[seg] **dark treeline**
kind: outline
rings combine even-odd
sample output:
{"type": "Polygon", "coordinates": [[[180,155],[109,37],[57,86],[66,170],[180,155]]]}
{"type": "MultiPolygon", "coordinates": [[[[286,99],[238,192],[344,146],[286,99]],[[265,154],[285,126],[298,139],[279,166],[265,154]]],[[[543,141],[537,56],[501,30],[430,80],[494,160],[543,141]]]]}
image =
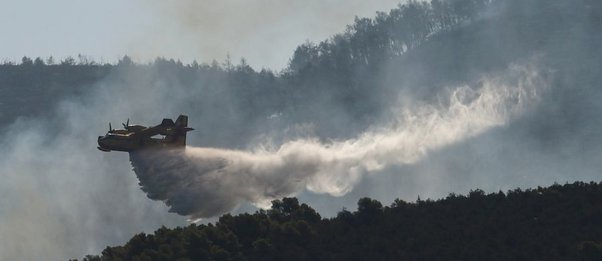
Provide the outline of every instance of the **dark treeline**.
{"type": "Polygon", "coordinates": [[[123,246],[107,247],[100,256],[88,256],[83,260],[600,260],[602,256],[602,183],[587,183],[577,182],[572,184],[554,185],[550,187],[485,194],[482,190],[473,190],[467,196],[451,194],[447,197],[436,201],[419,199],[415,202],[396,201],[390,206],[384,206],[376,200],[365,198],[359,199],[357,211],[351,212],[343,209],[336,217],[324,219],[309,206],[298,202],[296,197],[273,201],[271,209],[258,211],[254,214],[224,215],[215,224],[195,225],[171,229],[161,228],[153,234],[138,234],[123,246]]]}
{"type": "Polygon", "coordinates": [[[93,63],[83,64],[74,62],[73,58],[68,58],[58,64],[54,64],[53,58],[48,58],[46,62],[39,58],[34,60],[23,56],[22,63],[17,65],[9,62],[0,65],[0,126],[4,126],[14,121],[17,117],[37,115],[52,108],[58,101],[67,97],[81,94],[87,91],[97,82],[109,74],[113,66],[108,64],[100,65],[93,63]]]}

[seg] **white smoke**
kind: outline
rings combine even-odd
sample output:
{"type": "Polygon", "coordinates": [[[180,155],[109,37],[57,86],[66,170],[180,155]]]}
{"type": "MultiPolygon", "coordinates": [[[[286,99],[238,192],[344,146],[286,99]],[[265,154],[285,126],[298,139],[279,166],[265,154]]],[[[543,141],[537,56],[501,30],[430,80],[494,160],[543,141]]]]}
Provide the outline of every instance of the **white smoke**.
{"type": "MultiPolygon", "coordinates": [[[[10,126],[0,141],[0,237],[9,239],[0,244],[0,260],[32,260],[77,258],[87,253],[99,253],[105,246],[125,243],[132,235],[141,231],[150,232],[162,225],[169,227],[185,224],[185,218],[169,213],[163,204],[147,199],[131,174],[123,152],[100,153],[94,146],[99,130],[107,130],[106,121],[130,117],[142,123],[153,123],[158,115],[175,115],[186,111],[186,102],[177,103],[172,101],[198,100],[198,95],[186,88],[167,88],[164,84],[152,82],[146,74],[129,73],[123,84],[109,78],[80,100],[67,100],[47,119],[22,120],[10,126]]],[[[396,165],[418,163],[448,145],[464,140],[511,121],[536,102],[545,82],[530,66],[516,66],[495,77],[486,77],[477,84],[453,88],[436,104],[415,104],[405,101],[390,124],[360,135],[356,139],[324,142],[314,139],[296,139],[274,147],[266,146],[245,151],[187,147],[186,151],[155,155],[131,155],[142,188],[150,198],[164,201],[175,212],[193,217],[207,217],[230,211],[246,201],[263,207],[272,199],[307,191],[342,195],[357,187],[365,175],[384,171],[396,165]]],[[[188,109],[193,127],[198,127],[192,116],[199,114],[199,110],[188,109]]],[[[197,131],[190,134],[191,145],[201,135],[197,131]]],[[[219,109],[213,112],[219,119],[219,109]]],[[[401,194],[391,191],[391,197],[401,194]]],[[[425,178],[429,173],[418,173],[425,178]]],[[[421,191],[427,190],[418,184],[421,191]]]]}
{"type": "Polygon", "coordinates": [[[144,191],[153,199],[164,200],[173,212],[195,218],[215,216],[228,211],[247,201],[261,207],[267,206],[270,201],[280,197],[293,195],[305,189],[317,193],[326,193],[336,196],[346,195],[367,174],[374,173],[393,165],[412,164],[424,158],[429,152],[450,144],[458,142],[505,124],[517,116],[536,101],[545,84],[540,76],[529,67],[513,66],[506,75],[482,80],[476,86],[462,86],[451,90],[447,99],[435,105],[407,106],[399,111],[397,119],[387,127],[367,132],[354,139],[323,143],[315,139],[300,139],[287,142],[274,149],[262,147],[251,151],[243,151],[206,148],[188,147],[184,150],[131,153],[130,158],[144,191]]]}

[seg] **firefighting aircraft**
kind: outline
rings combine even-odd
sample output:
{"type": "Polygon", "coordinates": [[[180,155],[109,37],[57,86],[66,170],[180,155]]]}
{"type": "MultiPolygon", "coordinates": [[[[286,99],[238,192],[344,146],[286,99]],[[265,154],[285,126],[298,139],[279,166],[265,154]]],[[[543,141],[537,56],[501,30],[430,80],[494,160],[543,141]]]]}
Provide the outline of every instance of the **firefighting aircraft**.
{"type": "Polygon", "coordinates": [[[194,129],[188,127],[188,117],[185,115],[180,115],[175,122],[171,119],[166,118],[158,125],[152,127],[148,127],[139,125],[130,125],[128,120],[123,125],[124,129],[113,129],[109,122],[109,132],[104,136],[98,136],[98,149],[107,153],[112,150],[130,152],[142,149],[151,148],[171,148],[184,147],[186,144],[186,133],[194,129]]]}

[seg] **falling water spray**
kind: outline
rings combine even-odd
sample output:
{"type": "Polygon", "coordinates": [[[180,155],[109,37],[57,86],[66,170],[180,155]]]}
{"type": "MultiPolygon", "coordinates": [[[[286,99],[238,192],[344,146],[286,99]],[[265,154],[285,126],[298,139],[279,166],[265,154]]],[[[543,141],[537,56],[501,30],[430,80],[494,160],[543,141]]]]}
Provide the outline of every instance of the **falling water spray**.
{"type": "Polygon", "coordinates": [[[409,106],[399,109],[398,117],[386,127],[364,133],[353,139],[337,141],[322,142],[317,139],[300,139],[288,141],[273,149],[267,149],[263,146],[249,151],[194,147],[187,147],[183,149],[130,152],[131,163],[143,189],[151,199],[164,201],[174,212],[194,218],[212,217],[234,209],[243,202],[250,202],[260,207],[266,207],[271,200],[296,194],[306,189],[315,193],[326,193],[336,196],[346,195],[366,175],[375,173],[393,165],[413,164],[427,156],[429,152],[480,134],[492,128],[503,125],[515,118],[536,101],[545,85],[538,74],[527,67],[513,66],[504,77],[484,78],[475,86],[462,86],[450,89],[446,98],[439,103],[409,106]]]}

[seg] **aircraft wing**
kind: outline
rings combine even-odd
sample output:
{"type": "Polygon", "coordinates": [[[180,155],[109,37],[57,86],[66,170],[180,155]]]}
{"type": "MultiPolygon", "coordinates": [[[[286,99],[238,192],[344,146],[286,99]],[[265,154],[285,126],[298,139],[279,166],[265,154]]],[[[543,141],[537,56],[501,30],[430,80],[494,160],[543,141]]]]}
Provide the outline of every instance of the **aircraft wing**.
{"type": "Polygon", "coordinates": [[[161,132],[161,127],[157,126],[153,126],[155,127],[149,127],[138,132],[138,135],[147,137],[151,137],[159,134],[163,134],[161,132]]]}

